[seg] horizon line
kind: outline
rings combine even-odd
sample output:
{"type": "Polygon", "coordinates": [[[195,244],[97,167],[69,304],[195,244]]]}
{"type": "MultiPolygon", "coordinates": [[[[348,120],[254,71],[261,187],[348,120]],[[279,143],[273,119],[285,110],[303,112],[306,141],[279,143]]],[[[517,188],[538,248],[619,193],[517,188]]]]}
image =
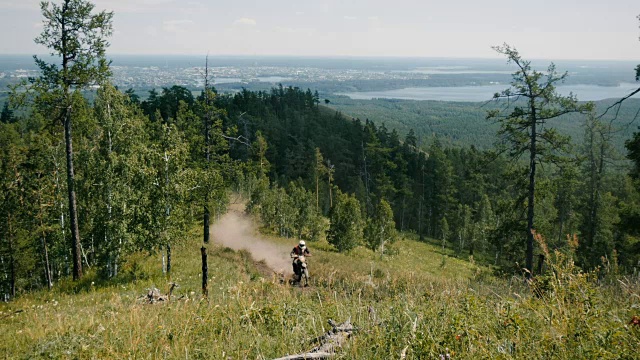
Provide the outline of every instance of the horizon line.
{"type": "MultiPolygon", "coordinates": [[[[213,55],[209,54],[194,54],[186,53],[182,54],[176,53],[150,53],[146,54],[132,53],[111,53],[107,58],[111,56],[141,56],[164,57],[201,57],[226,58],[288,58],[311,59],[392,59],[396,60],[407,59],[427,59],[450,60],[506,60],[502,57],[461,56],[421,56],[399,55],[303,55],[281,54],[217,54],[213,55]]],[[[529,60],[556,61],[591,61],[614,62],[625,62],[638,63],[640,60],[630,59],[596,58],[534,58],[529,60]]],[[[0,56],[52,56],[47,53],[32,54],[34,53],[0,53],[0,56]]]]}

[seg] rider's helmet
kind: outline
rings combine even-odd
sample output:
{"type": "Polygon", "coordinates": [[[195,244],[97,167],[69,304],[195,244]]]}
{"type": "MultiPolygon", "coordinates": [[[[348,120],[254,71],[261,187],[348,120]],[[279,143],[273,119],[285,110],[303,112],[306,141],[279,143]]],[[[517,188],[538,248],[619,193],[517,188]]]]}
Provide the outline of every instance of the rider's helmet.
{"type": "Polygon", "coordinates": [[[306,244],[304,240],[300,240],[299,245],[300,248],[304,249],[306,246],[306,244]]]}

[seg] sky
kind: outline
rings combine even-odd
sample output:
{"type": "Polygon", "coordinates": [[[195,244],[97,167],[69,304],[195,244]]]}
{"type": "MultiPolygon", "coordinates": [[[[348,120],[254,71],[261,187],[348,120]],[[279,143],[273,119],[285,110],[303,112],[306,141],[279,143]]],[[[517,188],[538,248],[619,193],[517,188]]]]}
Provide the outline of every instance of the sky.
{"type": "MultiPolygon", "coordinates": [[[[108,54],[270,55],[317,56],[341,57],[362,56],[481,58],[501,57],[490,47],[507,43],[517,48],[524,58],[557,60],[564,59],[640,60],[639,0],[546,0],[524,1],[486,0],[188,0],[93,0],[97,10],[114,11],[114,32],[108,54]]],[[[0,54],[43,54],[46,50],[32,40],[43,30],[38,0],[0,0],[0,54]]]]}

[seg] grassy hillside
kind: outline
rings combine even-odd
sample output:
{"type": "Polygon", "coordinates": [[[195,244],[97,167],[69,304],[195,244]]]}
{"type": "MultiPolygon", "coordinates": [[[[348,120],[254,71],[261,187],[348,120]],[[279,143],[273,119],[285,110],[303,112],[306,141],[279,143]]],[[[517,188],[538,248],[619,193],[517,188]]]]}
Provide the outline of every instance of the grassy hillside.
{"type": "MultiPolygon", "coordinates": [[[[52,292],[43,291],[27,294],[13,302],[0,305],[0,355],[4,358],[145,358],[268,359],[301,352],[313,347],[312,340],[327,330],[327,318],[342,322],[349,318],[359,329],[338,358],[377,359],[399,358],[403,350],[410,359],[447,357],[465,359],[527,358],[535,359],[637,358],[640,328],[627,323],[640,312],[640,286],[624,278],[609,285],[596,285],[592,278],[578,272],[564,261],[557,263],[556,278],[540,279],[538,297],[518,278],[503,280],[492,277],[489,269],[442,254],[439,247],[406,239],[394,245],[396,255],[383,258],[361,247],[349,254],[337,254],[324,243],[310,244],[314,254],[310,261],[313,285],[302,289],[280,284],[264,265],[253,261],[247,251],[236,251],[214,244],[209,245],[209,299],[200,296],[200,237],[196,228],[174,252],[173,280],[181,286],[173,292],[179,299],[153,305],[145,304],[138,298],[154,285],[166,292],[168,280],[162,276],[159,257],[139,255],[131,258],[116,281],[104,284],[94,284],[90,275],[80,283],[59,283],[52,292]]],[[[266,244],[293,246],[296,240],[261,237],[266,244]]]]}

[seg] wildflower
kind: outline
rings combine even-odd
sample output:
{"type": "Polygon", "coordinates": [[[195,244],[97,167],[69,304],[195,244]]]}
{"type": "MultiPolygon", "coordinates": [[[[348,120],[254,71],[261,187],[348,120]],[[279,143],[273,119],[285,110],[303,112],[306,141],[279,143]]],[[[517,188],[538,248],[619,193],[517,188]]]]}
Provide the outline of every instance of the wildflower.
{"type": "Polygon", "coordinates": [[[640,326],[640,316],[633,316],[630,322],[628,323],[631,325],[640,326]]]}

